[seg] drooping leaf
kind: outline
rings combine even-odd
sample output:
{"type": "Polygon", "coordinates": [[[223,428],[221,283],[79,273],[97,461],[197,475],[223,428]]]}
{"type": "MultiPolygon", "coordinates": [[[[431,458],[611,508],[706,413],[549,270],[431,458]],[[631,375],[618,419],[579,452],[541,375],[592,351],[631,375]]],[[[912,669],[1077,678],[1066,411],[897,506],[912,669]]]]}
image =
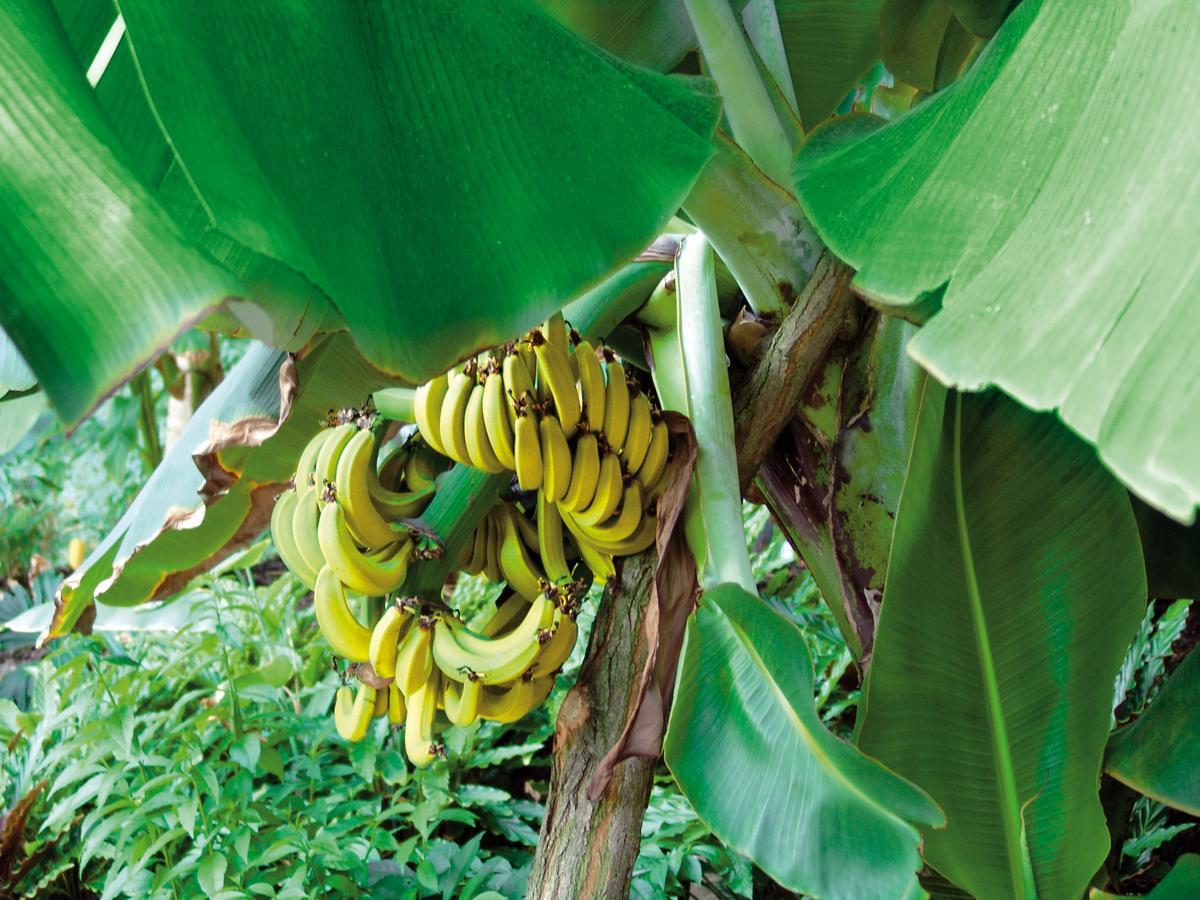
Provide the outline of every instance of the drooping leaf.
{"type": "Polygon", "coordinates": [[[299,454],[329,409],[361,401],[388,380],[363,361],[346,335],[323,338],[303,359],[293,362],[285,352],[255,344],[196,411],[177,442],[112,531],[94,549],[85,562],[60,588],[51,634],[65,633],[93,600],[112,605],[130,606],[171,595],[194,576],[254,539],[267,524],[275,496],[288,481],[299,454]]]}
{"type": "MultiPolygon", "coordinates": [[[[1183,854],[1177,860],[1171,870],[1145,897],[1149,900],[1191,900],[1200,895],[1200,854],[1183,854]]],[[[1121,897],[1130,895],[1117,895],[1093,889],[1089,895],[1090,900],[1117,900],[1121,897]]]]}
{"type": "Polygon", "coordinates": [[[689,627],[683,665],[664,749],[667,764],[702,819],[731,847],[747,855],[784,887],[828,898],[903,897],[916,888],[916,871],[921,867],[915,824],[940,826],[942,814],[924,793],[827,731],[813,706],[812,670],[804,639],[796,625],[738,586],[725,584],[706,592],[689,627]]]}
{"type": "Polygon", "coordinates": [[[880,54],[888,68],[896,77],[921,90],[930,93],[953,81],[975,40],[945,0],[888,0],[882,6],[880,54]]]}
{"type": "Polygon", "coordinates": [[[283,4],[125,0],[120,4],[141,70],[158,114],[216,230],[252,252],[278,259],[319,287],[335,302],[365,356],[380,368],[414,382],[429,377],[470,351],[507,341],[642,248],[676,210],[708,156],[718,105],[705,86],[634,69],[586,45],[526,2],[397,0],[360,7],[310,2],[283,4]]]}
{"type": "Polygon", "coordinates": [[[910,352],[946,383],[969,390],[995,384],[1034,409],[1055,409],[1074,430],[1096,445],[1104,462],[1142,498],[1182,521],[1191,521],[1200,492],[1200,383],[1186,376],[1200,335],[1200,277],[1194,265],[1194,223],[1200,215],[1200,169],[1194,164],[1200,124],[1161,100],[1190,82],[1193,51],[1200,38],[1200,6],[1181,0],[1154,5],[1026,2],[1019,4],[966,77],[900,119],[861,140],[829,149],[836,127],[809,140],[813,152],[829,151],[809,166],[807,149],[800,152],[797,173],[801,201],[830,248],[859,270],[856,283],[881,306],[929,321],[909,346],[910,352]]]}
{"type": "Polygon", "coordinates": [[[240,289],[236,281],[188,244],[153,196],[129,173],[120,143],[92,93],[61,27],[46,0],[0,2],[0,323],[30,365],[59,415],[70,424],[78,421],[194,319],[240,289]]]}
{"type": "Polygon", "coordinates": [[[1052,417],[1032,413],[997,392],[980,395],[949,394],[945,403],[924,403],[896,522],[887,583],[866,690],[859,746],[926,790],[946,811],[947,829],[924,832],[924,855],[931,866],[979,897],[1026,897],[1026,846],[1040,897],[1079,896],[1107,854],[1108,836],[1098,794],[1098,773],[1111,715],[1111,686],[1145,607],[1145,582],[1135,523],[1127,495],[1096,460],[1090,448],[1052,417]]]}
{"type": "Polygon", "coordinates": [[[1200,815],[1200,746],[1196,739],[1200,726],[1200,653],[1192,651],[1166,681],[1150,703],[1148,710],[1130,725],[1117,731],[1110,740],[1104,769],[1119,780],[1156,800],[1195,815],[1200,815]]]}

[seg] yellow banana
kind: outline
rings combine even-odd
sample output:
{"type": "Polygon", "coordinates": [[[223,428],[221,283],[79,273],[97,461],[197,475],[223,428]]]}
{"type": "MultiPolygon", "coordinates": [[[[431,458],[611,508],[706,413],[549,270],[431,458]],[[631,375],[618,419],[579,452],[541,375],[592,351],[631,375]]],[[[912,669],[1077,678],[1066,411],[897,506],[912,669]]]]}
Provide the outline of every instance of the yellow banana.
{"type": "Polygon", "coordinates": [[[479,701],[483,690],[483,684],[481,680],[469,678],[461,683],[451,678],[445,678],[443,682],[443,700],[446,713],[452,724],[462,727],[470,726],[478,716],[479,701]]]}
{"type": "Polygon", "coordinates": [[[434,488],[437,476],[443,471],[448,461],[443,454],[435,450],[429,445],[417,443],[405,465],[404,478],[406,486],[413,491],[418,491],[434,488]]]}
{"type": "Polygon", "coordinates": [[[551,675],[534,679],[521,679],[515,682],[509,687],[501,689],[486,688],[480,701],[479,717],[502,723],[509,723],[517,721],[546,700],[553,687],[554,679],[551,675]]]}
{"type": "Polygon", "coordinates": [[[586,340],[580,342],[576,347],[573,355],[577,362],[583,413],[590,429],[594,432],[603,430],[605,417],[606,386],[604,374],[592,344],[586,340]]]}
{"type": "Polygon", "coordinates": [[[412,696],[429,680],[433,669],[432,644],[433,633],[438,630],[435,618],[422,616],[416,620],[414,627],[409,628],[401,641],[398,649],[394,679],[407,700],[411,701],[412,696]]]}
{"type": "Polygon", "coordinates": [[[538,540],[536,524],[521,513],[514,503],[507,503],[503,507],[496,508],[497,523],[502,517],[509,516],[515,524],[525,546],[532,552],[538,552],[538,540]]]}
{"type": "Polygon", "coordinates": [[[414,415],[419,430],[426,443],[439,454],[447,455],[442,439],[440,427],[441,412],[449,386],[448,374],[444,373],[418,387],[414,399],[414,415]]]}
{"type": "Polygon", "coordinates": [[[389,707],[388,689],[375,689],[375,698],[373,708],[372,718],[378,718],[387,714],[389,707]]]}
{"type": "Polygon", "coordinates": [[[571,347],[568,328],[562,313],[558,311],[551,315],[543,324],[542,331],[548,342],[554,346],[566,357],[571,347]]]}
{"type": "Polygon", "coordinates": [[[465,368],[451,373],[447,393],[441,409],[440,434],[446,454],[456,461],[466,465],[471,465],[466,441],[465,420],[466,408],[475,384],[475,379],[465,368]]]}
{"type": "MultiPolygon", "coordinates": [[[[591,571],[595,580],[602,585],[616,575],[615,564],[612,554],[599,549],[577,534],[577,544],[583,561],[591,571]]],[[[568,522],[568,528],[573,528],[572,524],[568,522]]]]}
{"type": "Polygon", "coordinates": [[[592,501],[587,507],[572,515],[580,524],[596,525],[609,519],[620,504],[623,493],[623,479],[619,459],[615,453],[610,453],[602,458],[595,492],[592,501]]]}
{"type": "Polygon", "coordinates": [[[348,528],[359,544],[374,549],[385,547],[406,536],[405,530],[396,528],[381,516],[372,499],[369,488],[374,471],[371,460],[376,440],[369,429],[363,429],[353,435],[339,456],[335,476],[336,500],[343,510],[348,528]]]}
{"type": "Polygon", "coordinates": [[[630,538],[637,530],[644,516],[643,496],[640,484],[635,480],[623,491],[619,513],[596,525],[585,522],[579,522],[581,532],[588,538],[590,542],[599,546],[613,545],[630,538]]]}
{"type": "Polygon", "coordinates": [[[567,662],[574,647],[578,636],[578,628],[573,618],[561,611],[556,612],[553,634],[548,642],[544,644],[532,667],[532,673],[534,677],[553,675],[567,662]]]}
{"type": "Polygon", "coordinates": [[[504,381],[493,359],[484,382],[483,407],[484,423],[491,448],[498,462],[507,470],[515,470],[515,453],[512,421],[509,417],[509,405],[504,392],[504,381]]]}
{"type": "Polygon", "coordinates": [[[543,481],[543,464],[536,415],[527,402],[530,395],[526,394],[522,399],[523,406],[518,412],[514,425],[514,455],[516,466],[515,470],[520,488],[525,491],[532,491],[541,488],[543,481]]]}
{"type": "Polygon", "coordinates": [[[571,370],[565,353],[547,339],[539,330],[535,329],[530,336],[537,362],[538,383],[547,385],[565,436],[570,439],[576,432],[581,410],[577,384],[571,370]]]}
{"type": "Polygon", "coordinates": [[[538,493],[536,504],[537,525],[540,557],[547,577],[553,585],[570,580],[570,569],[567,563],[563,538],[563,523],[558,507],[551,501],[544,490],[538,493]]]}
{"type": "Polygon", "coordinates": [[[271,520],[271,534],[281,560],[310,590],[315,587],[316,573],[300,553],[296,545],[293,534],[293,520],[298,494],[295,489],[288,489],[277,498],[271,520]]]}
{"type": "Polygon", "coordinates": [[[405,732],[405,749],[410,762],[418,768],[426,767],[444,752],[441,746],[436,742],[433,728],[440,691],[439,677],[435,670],[426,682],[411,694],[406,696],[407,710],[405,732]]]}
{"type": "Polygon", "coordinates": [[[330,567],[324,566],[317,578],[314,593],[314,608],[321,632],[336,654],[356,662],[369,662],[372,631],[361,624],[350,608],[342,583],[330,567]]]}
{"type": "Polygon", "coordinates": [[[634,475],[642,465],[648,450],[653,426],[649,401],[645,394],[639,390],[631,398],[630,417],[625,441],[621,454],[627,472],[634,475]]]}
{"type": "Polygon", "coordinates": [[[347,423],[332,428],[316,457],[313,475],[318,500],[323,499],[321,489],[326,482],[335,483],[337,464],[344,449],[358,430],[357,426],[351,423],[347,423]]]}
{"type": "Polygon", "coordinates": [[[404,483],[404,471],[413,456],[413,446],[409,444],[392,448],[382,462],[378,464],[378,470],[374,480],[376,486],[389,490],[395,489],[404,483]]]}
{"type": "Polygon", "coordinates": [[[324,427],[310,439],[302,452],[295,471],[293,482],[297,488],[312,484],[317,456],[326,441],[333,432],[331,428],[324,427]]]}
{"type": "Polygon", "coordinates": [[[624,445],[630,412],[630,397],[624,367],[611,351],[605,348],[606,394],[604,426],[603,430],[608,443],[614,452],[619,452],[624,445]]]}
{"type": "Polygon", "coordinates": [[[555,611],[554,601],[542,594],[531,606],[520,623],[503,635],[489,638],[452,619],[447,619],[433,638],[433,658],[443,674],[458,681],[481,680],[488,684],[500,684],[519,678],[536,659],[543,646],[552,636],[550,629],[555,611]]]}
{"type": "Polygon", "coordinates": [[[388,687],[388,716],[390,724],[394,725],[403,725],[406,719],[406,705],[404,697],[397,684],[393,681],[388,687]]]}
{"type": "Polygon", "coordinates": [[[637,480],[642,486],[645,494],[650,486],[654,485],[665,470],[670,450],[669,444],[670,438],[667,423],[659,417],[653,425],[650,442],[645,456],[640,467],[634,473],[637,480]]]}
{"type": "Polygon", "coordinates": [[[364,737],[369,727],[374,713],[376,698],[376,689],[360,682],[356,695],[350,686],[339,687],[335,704],[334,715],[336,729],[341,737],[350,742],[357,742],[364,737]]]}
{"type": "Polygon", "coordinates": [[[576,442],[573,458],[570,484],[565,494],[559,502],[566,510],[579,511],[589,505],[594,497],[600,470],[599,445],[595,434],[588,432],[580,435],[576,442]]]}
{"type": "Polygon", "coordinates": [[[506,408],[510,423],[514,428],[520,406],[523,402],[528,406],[530,401],[524,398],[536,398],[536,393],[531,369],[527,367],[520,353],[514,350],[502,361],[502,386],[506,401],[506,408]]]}
{"type": "Polygon", "coordinates": [[[569,487],[572,470],[572,457],[564,430],[558,418],[552,415],[547,415],[542,418],[539,424],[539,437],[542,455],[543,476],[541,493],[546,494],[551,502],[558,502],[566,493],[569,487]]]}
{"type": "Polygon", "coordinates": [[[472,389],[464,415],[466,444],[470,464],[476,468],[487,472],[497,474],[506,471],[494,451],[489,436],[484,411],[485,386],[477,383],[472,389]]]}
{"type": "Polygon", "coordinates": [[[517,622],[523,619],[530,606],[529,602],[519,594],[512,592],[497,608],[480,630],[481,634],[488,637],[493,637],[506,632],[517,622]]]}
{"type": "Polygon", "coordinates": [[[586,543],[591,549],[614,556],[626,556],[638,553],[650,547],[656,540],[656,516],[647,512],[642,518],[633,534],[626,538],[618,541],[608,541],[593,538],[565,519],[564,522],[580,544],[586,543]]]}
{"type": "Polygon", "coordinates": [[[518,532],[513,519],[516,515],[514,510],[510,515],[501,517],[499,523],[501,527],[499,558],[499,565],[505,580],[513,590],[532,601],[541,595],[541,582],[545,578],[536,561],[531,558],[518,532]]]}
{"type": "Polygon", "coordinates": [[[377,675],[382,678],[391,678],[395,676],[399,644],[405,630],[413,620],[412,606],[405,604],[396,603],[388,606],[372,630],[369,651],[369,660],[377,675]]]}
{"type": "Polygon", "coordinates": [[[298,490],[292,513],[291,535],[299,555],[312,572],[319,573],[325,565],[326,561],[318,539],[318,524],[320,512],[318,497],[322,489],[314,485],[298,490]]]}
{"type": "Polygon", "coordinates": [[[368,596],[382,596],[395,590],[404,582],[413,548],[413,541],[407,537],[374,555],[367,555],[357,548],[346,526],[345,517],[340,502],[329,503],[321,512],[318,529],[319,545],[326,561],[340,580],[352,590],[368,596]]]}
{"type": "MultiPolygon", "coordinates": [[[[531,343],[527,340],[523,340],[516,343],[514,347],[514,353],[522,364],[526,378],[522,379],[528,382],[527,386],[533,396],[537,396],[533,386],[537,370],[536,359],[531,343]]],[[[521,390],[517,390],[510,386],[515,396],[521,396],[521,390]]]]}

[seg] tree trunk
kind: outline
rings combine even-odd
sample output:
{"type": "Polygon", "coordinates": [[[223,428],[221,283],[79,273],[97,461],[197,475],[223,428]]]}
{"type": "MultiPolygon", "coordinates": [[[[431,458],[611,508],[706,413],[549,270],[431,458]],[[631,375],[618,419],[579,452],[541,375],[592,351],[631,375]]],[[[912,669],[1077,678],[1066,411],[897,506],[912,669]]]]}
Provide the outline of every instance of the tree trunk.
{"type": "Polygon", "coordinates": [[[527,892],[528,898],[627,898],[639,847],[642,818],[648,802],[656,760],[637,758],[618,763],[610,787],[595,805],[586,798],[587,784],[603,754],[618,740],[635,699],[634,695],[648,651],[643,622],[657,558],[653,550],[624,560],[619,580],[607,588],[592,628],[587,653],[576,684],[565,698],[557,719],[550,791],[527,892]]]}

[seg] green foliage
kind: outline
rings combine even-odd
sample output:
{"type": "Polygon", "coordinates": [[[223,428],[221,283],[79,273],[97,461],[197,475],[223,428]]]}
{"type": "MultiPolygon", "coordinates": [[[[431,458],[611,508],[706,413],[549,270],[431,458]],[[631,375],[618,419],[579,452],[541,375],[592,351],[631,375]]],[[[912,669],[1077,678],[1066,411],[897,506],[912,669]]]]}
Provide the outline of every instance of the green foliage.
{"type": "Polygon", "coordinates": [[[1146,11],[1136,4],[1067,3],[1026,0],[1017,6],[967,76],[893,123],[861,139],[853,122],[816,131],[798,158],[799,199],[829,248],[857,269],[856,283],[876,304],[910,318],[927,320],[908,350],[944,383],[972,390],[995,384],[1035,410],[1055,409],[1072,428],[1096,445],[1106,464],[1142,498],[1182,521],[1191,521],[1200,493],[1200,456],[1194,452],[1200,420],[1195,391],[1172,389],[1194,357],[1198,294],[1190,239],[1200,207],[1194,156],[1198,132],[1162,100],[1190,79],[1192,51],[1200,34],[1200,7],[1188,0],[1171,0],[1146,11]]]}

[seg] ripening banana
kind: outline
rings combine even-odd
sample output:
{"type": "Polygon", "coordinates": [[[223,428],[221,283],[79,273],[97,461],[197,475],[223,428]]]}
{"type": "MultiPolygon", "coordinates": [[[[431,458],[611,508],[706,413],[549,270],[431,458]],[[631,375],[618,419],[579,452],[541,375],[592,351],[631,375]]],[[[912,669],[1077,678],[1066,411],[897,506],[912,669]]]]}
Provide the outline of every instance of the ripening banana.
{"type": "Polygon", "coordinates": [[[577,541],[585,541],[592,549],[614,556],[629,556],[647,549],[655,542],[657,529],[657,521],[655,515],[644,515],[633,534],[626,538],[618,541],[606,541],[602,539],[595,539],[582,532],[578,532],[568,527],[576,537],[577,541]]]}
{"type": "Polygon", "coordinates": [[[338,461],[344,449],[359,429],[352,422],[333,427],[322,445],[314,463],[313,480],[317,491],[316,495],[319,501],[323,499],[323,493],[321,489],[327,483],[334,483],[336,479],[336,470],[338,461]]]}
{"type": "Polygon", "coordinates": [[[479,717],[502,723],[515,722],[545,701],[553,687],[555,679],[550,675],[530,680],[520,679],[507,688],[485,688],[479,707],[479,717]]]}
{"type": "Polygon", "coordinates": [[[375,689],[375,698],[373,706],[372,718],[379,718],[387,714],[389,706],[388,690],[384,689],[375,689]]]}
{"type": "Polygon", "coordinates": [[[432,617],[421,616],[417,619],[414,626],[409,628],[401,640],[397,655],[394,679],[407,700],[429,679],[433,669],[432,644],[433,635],[438,630],[436,620],[432,617]]]}
{"type": "Polygon", "coordinates": [[[441,412],[449,386],[448,374],[444,373],[417,387],[414,400],[414,417],[421,435],[433,450],[442,455],[447,455],[442,439],[440,427],[441,412]]]}
{"type": "Polygon", "coordinates": [[[298,495],[296,489],[288,489],[277,498],[271,520],[271,534],[281,560],[311,591],[315,586],[317,574],[299,552],[293,534],[293,521],[298,495]]]}
{"type": "Polygon", "coordinates": [[[493,359],[487,371],[483,387],[483,412],[486,431],[491,448],[498,462],[507,470],[515,470],[513,423],[509,416],[509,405],[504,392],[504,380],[499,371],[499,367],[493,359]]]}
{"type": "Polygon", "coordinates": [[[307,486],[312,484],[317,458],[324,444],[333,432],[332,428],[324,427],[310,439],[302,452],[297,464],[293,479],[294,485],[298,488],[307,486]]]}
{"type": "Polygon", "coordinates": [[[505,472],[508,468],[503,466],[493,449],[485,418],[484,407],[485,385],[476,383],[472,390],[464,413],[465,421],[465,432],[469,461],[472,466],[483,471],[495,474],[505,472]]]}
{"type": "Polygon", "coordinates": [[[406,629],[411,625],[413,618],[412,605],[396,603],[388,606],[372,630],[369,651],[369,660],[377,675],[382,678],[393,678],[395,674],[399,643],[406,629]]]}
{"type": "Polygon", "coordinates": [[[655,484],[666,468],[670,449],[670,438],[668,426],[662,418],[656,416],[656,420],[653,425],[650,442],[645,456],[640,467],[634,473],[637,480],[642,486],[644,494],[648,493],[648,489],[655,484]]]}
{"type": "Polygon", "coordinates": [[[573,455],[571,477],[568,489],[559,502],[566,510],[579,511],[589,505],[594,497],[600,471],[599,445],[595,434],[589,431],[580,435],[577,439],[573,455]]]}
{"type": "Polygon", "coordinates": [[[511,510],[508,515],[502,516],[499,521],[501,527],[499,557],[499,565],[505,580],[513,590],[532,601],[542,594],[541,583],[545,577],[537,563],[529,554],[517,530],[514,520],[517,514],[511,510]]]}
{"type": "Polygon", "coordinates": [[[436,742],[433,728],[437,710],[437,703],[440,692],[439,674],[435,670],[425,682],[412,693],[406,696],[407,710],[405,732],[405,749],[410,762],[418,768],[426,767],[443,752],[442,747],[436,742]]]}
{"type": "Polygon", "coordinates": [[[387,691],[388,697],[388,717],[390,724],[396,726],[404,724],[406,719],[406,705],[404,697],[397,684],[393,681],[388,687],[387,691]]]}
{"type": "Polygon", "coordinates": [[[378,470],[373,480],[375,486],[390,490],[404,483],[404,471],[412,457],[414,448],[410,443],[391,449],[382,462],[378,464],[378,470]]]}
{"type": "Polygon", "coordinates": [[[383,596],[395,590],[404,582],[414,543],[407,537],[375,554],[368,555],[358,549],[346,526],[345,515],[339,502],[327,504],[320,514],[318,532],[319,545],[326,561],[340,580],[352,590],[368,596],[383,596]]]}
{"type": "Polygon", "coordinates": [[[539,438],[542,455],[542,466],[543,472],[541,493],[546,494],[551,502],[558,502],[566,493],[569,487],[572,471],[572,457],[564,430],[558,418],[553,415],[546,415],[539,422],[539,438]]]}
{"type": "Polygon", "coordinates": [[[543,647],[532,667],[532,673],[534,677],[553,675],[566,663],[576,643],[578,632],[577,624],[572,617],[560,610],[556,612],[552,637],[543,647]]]}
{"type": "Polygon", "coordinates": [[[452,724],[462,727],[470,726],[478,717],[479,701],[482,695],[483,687],[482,680],[469,678],[461,683],[451,678],[444,678],[442,686],[445,712],[452,724]]]}
{"type": "Polygon", "coordinates": [[[635,533],[644,516],[643,496],[640,484],[634,480],[623,491],[619,512],[608,519],[598,524],[591,524],[576,517],[580,532],[592,543],[600,546],[616,544],[629,538],[635,533]]]}
{"type": "Polygon", "coordinates": [[[506,401],[506,408],[510,423],[515,429],[515,424],[521,404],[530,405],[530,400],[536,396],[532,370],[528,368],[520,353],[515,350],[505,357],[502,363],[502,386],[506,401]]]}
{"type": "Polygon", "coordinates": [[[537,494],[536,509],[539,549],[541,560],[546,576],[553,585],[570,580],[570,568],[567,562],[563,534],[563,521],[557,505],[550,501],[544,489],[537,494]]]}
{"type": "Polygon", "coordinates": [[[573,355],[577,362],[583,414],[591,431],[598,432],[604,428],[606,391],[605,377],[594,348],[590,342],[583,340],[576,346],[573,355]]]}
{"type": "Polygon", "coordinates": [[[341,686],[337,693],[334,712],[335,726],[340,736],[350,742],[357,742],[365,736],[373,717],[376,699],[376,689],[361,682],[356,693],[348,686],[341,686]]]}
{"type": "Polygon", "coordinates": [[[573,515],[576,521],[589,525],[596,525],[607,520],[613,515],[620,503],[623,495],[623,479],[619,459],[615,453],[609,453],[602,458],[595,492],[591,504],[573,515]]]}
{"type": "Polygon", "coordinates": [[[458,462],[467,465],[471,465],[466,439],[466,429],[465,414],[475,382],[472,365],[453,372],[450,376],[449,386],[441,409],[440,434],[447,455],[458,462]]]}
{"type": "Polygon", "coordinates": [[[614,452],[619,452],[624,444],[630,413],[630,393],[623,365],[609,349],[605,348],[606,391],[605,414],[603,431],[609,445],[614,452]]]}
{"type": "Polygon", "coordinates": [[[537,417],[529,401],[529,395],[525,393],[519,401],[520,405],[514,425],[514,456],[516,465],[515,470],[520,488],[525,491],[539,490],[543,482],[543,462],[539,436],[537,417]]]}
{"type": "Polygon", "coordinates": [[[332,569],[326,565],[317,577],[314,593],[314,607],[320,630],[335,653],[355,662],[369,662],[372,631],[361,624],[349,606],[343,585],[332,569]]]}
{"type": "Polygon", "coordinates": [[[373,468],[372,459],[375,443],[374,434],[368,429],[363,429],[353,435],[338,458],[334,480],[337,504],[342,508],[349,531],[359,544],[378,550],[408,535],[403,528],[398,529],[381,515],[372,498],[369,488],[373,468]]]}
{"type": "Polygon", "coordinates": [[[427,444],[418,442],[414,446],[404,469],[404,483],[412,491],[420,491],[434,488],[437,476],[443,471],[448,461],[444,456],[427,444]]]}
{"type": "Polygon", "coordinates": [[[566,357],[570,351],[571,344],[569,334],[569,329],[560,310],[551,315],[544,323],[541,329],[548,342],[554,346],[566,357]]]}
{"type": "Polygon", "coordinates": [[[485,516],[472,533],[471,539],[464,547],[463,557],[460,558],[458,568],[472,575],[477,575],[483,572],[486,564],[487,540],[487,522],[488,516],[485,516]]]}
{"type": "Polygon", "coordinates": [[[530,342],[533,346],[537,362],[537,373],[539,385],[545,382],[553,400],[554,407],[566,438],[572,438],[576,432],[581,410],[577,385],[565,353],[554,344],[547,340],[540,330],[536,329],[530,333],[530,342]]]}
{"type": "Polygon", "coordinates": [[[505,633],[518,622],[523,619],[530,606],[529,602],[517,592],[511,592],[505,600],[499,604],[496,610],[483,625],[479,632],[485,636],[492,637],[505,633]]]}
{"type": "Polygon", "coordinates": [[[554,601],[544,593],[534,601],[520,623],[502,635],[490,637],[477,633],[453,619],[446,619],[433,638],[433,658],[443,674],[458,681],[479,679],[488,684],[501,684],[518,678],[528,669],[552,635],[549,630],[555,611],[554,601]]]}
{"type": "Polygon", "coordinates": [[[630,417],[625,442],[621,452],[621,457],[627,472],[634,475],[641,466],[647,453],[651,437],[653,425],[649,400],[643,392],[639,391],[631,397],[630,417]]]}
{"type": "Polygon", "coordinates": [[[499,561],[502,534],[498,518],[494,515],[489,515],[485,518],[484,549],[484,562],[483,573],[489,582],[498,583],[504,580],[499,561]]]}
{"type": "Polygon", "coordinates": [[[291,534],[299,555],[304,561],[306,566],[315,573],[319,573],[326,563],[325,556],[321,548],[318,536],[318,526],[320,511],[318,497],[322,489],[315,485],[298,490],[295,504],[293,508],[291,534]]]}
{"type": "MultiPolygon", "coordinates": [[[[595,547],[577,534],[576,536],[581,558],[593,574],[594,579],[602,585],[616,576],[615,562],[612,554],[595,547]]],[[[572,524],[565,520],[569,528],[573,528],[572,524]]]]}

